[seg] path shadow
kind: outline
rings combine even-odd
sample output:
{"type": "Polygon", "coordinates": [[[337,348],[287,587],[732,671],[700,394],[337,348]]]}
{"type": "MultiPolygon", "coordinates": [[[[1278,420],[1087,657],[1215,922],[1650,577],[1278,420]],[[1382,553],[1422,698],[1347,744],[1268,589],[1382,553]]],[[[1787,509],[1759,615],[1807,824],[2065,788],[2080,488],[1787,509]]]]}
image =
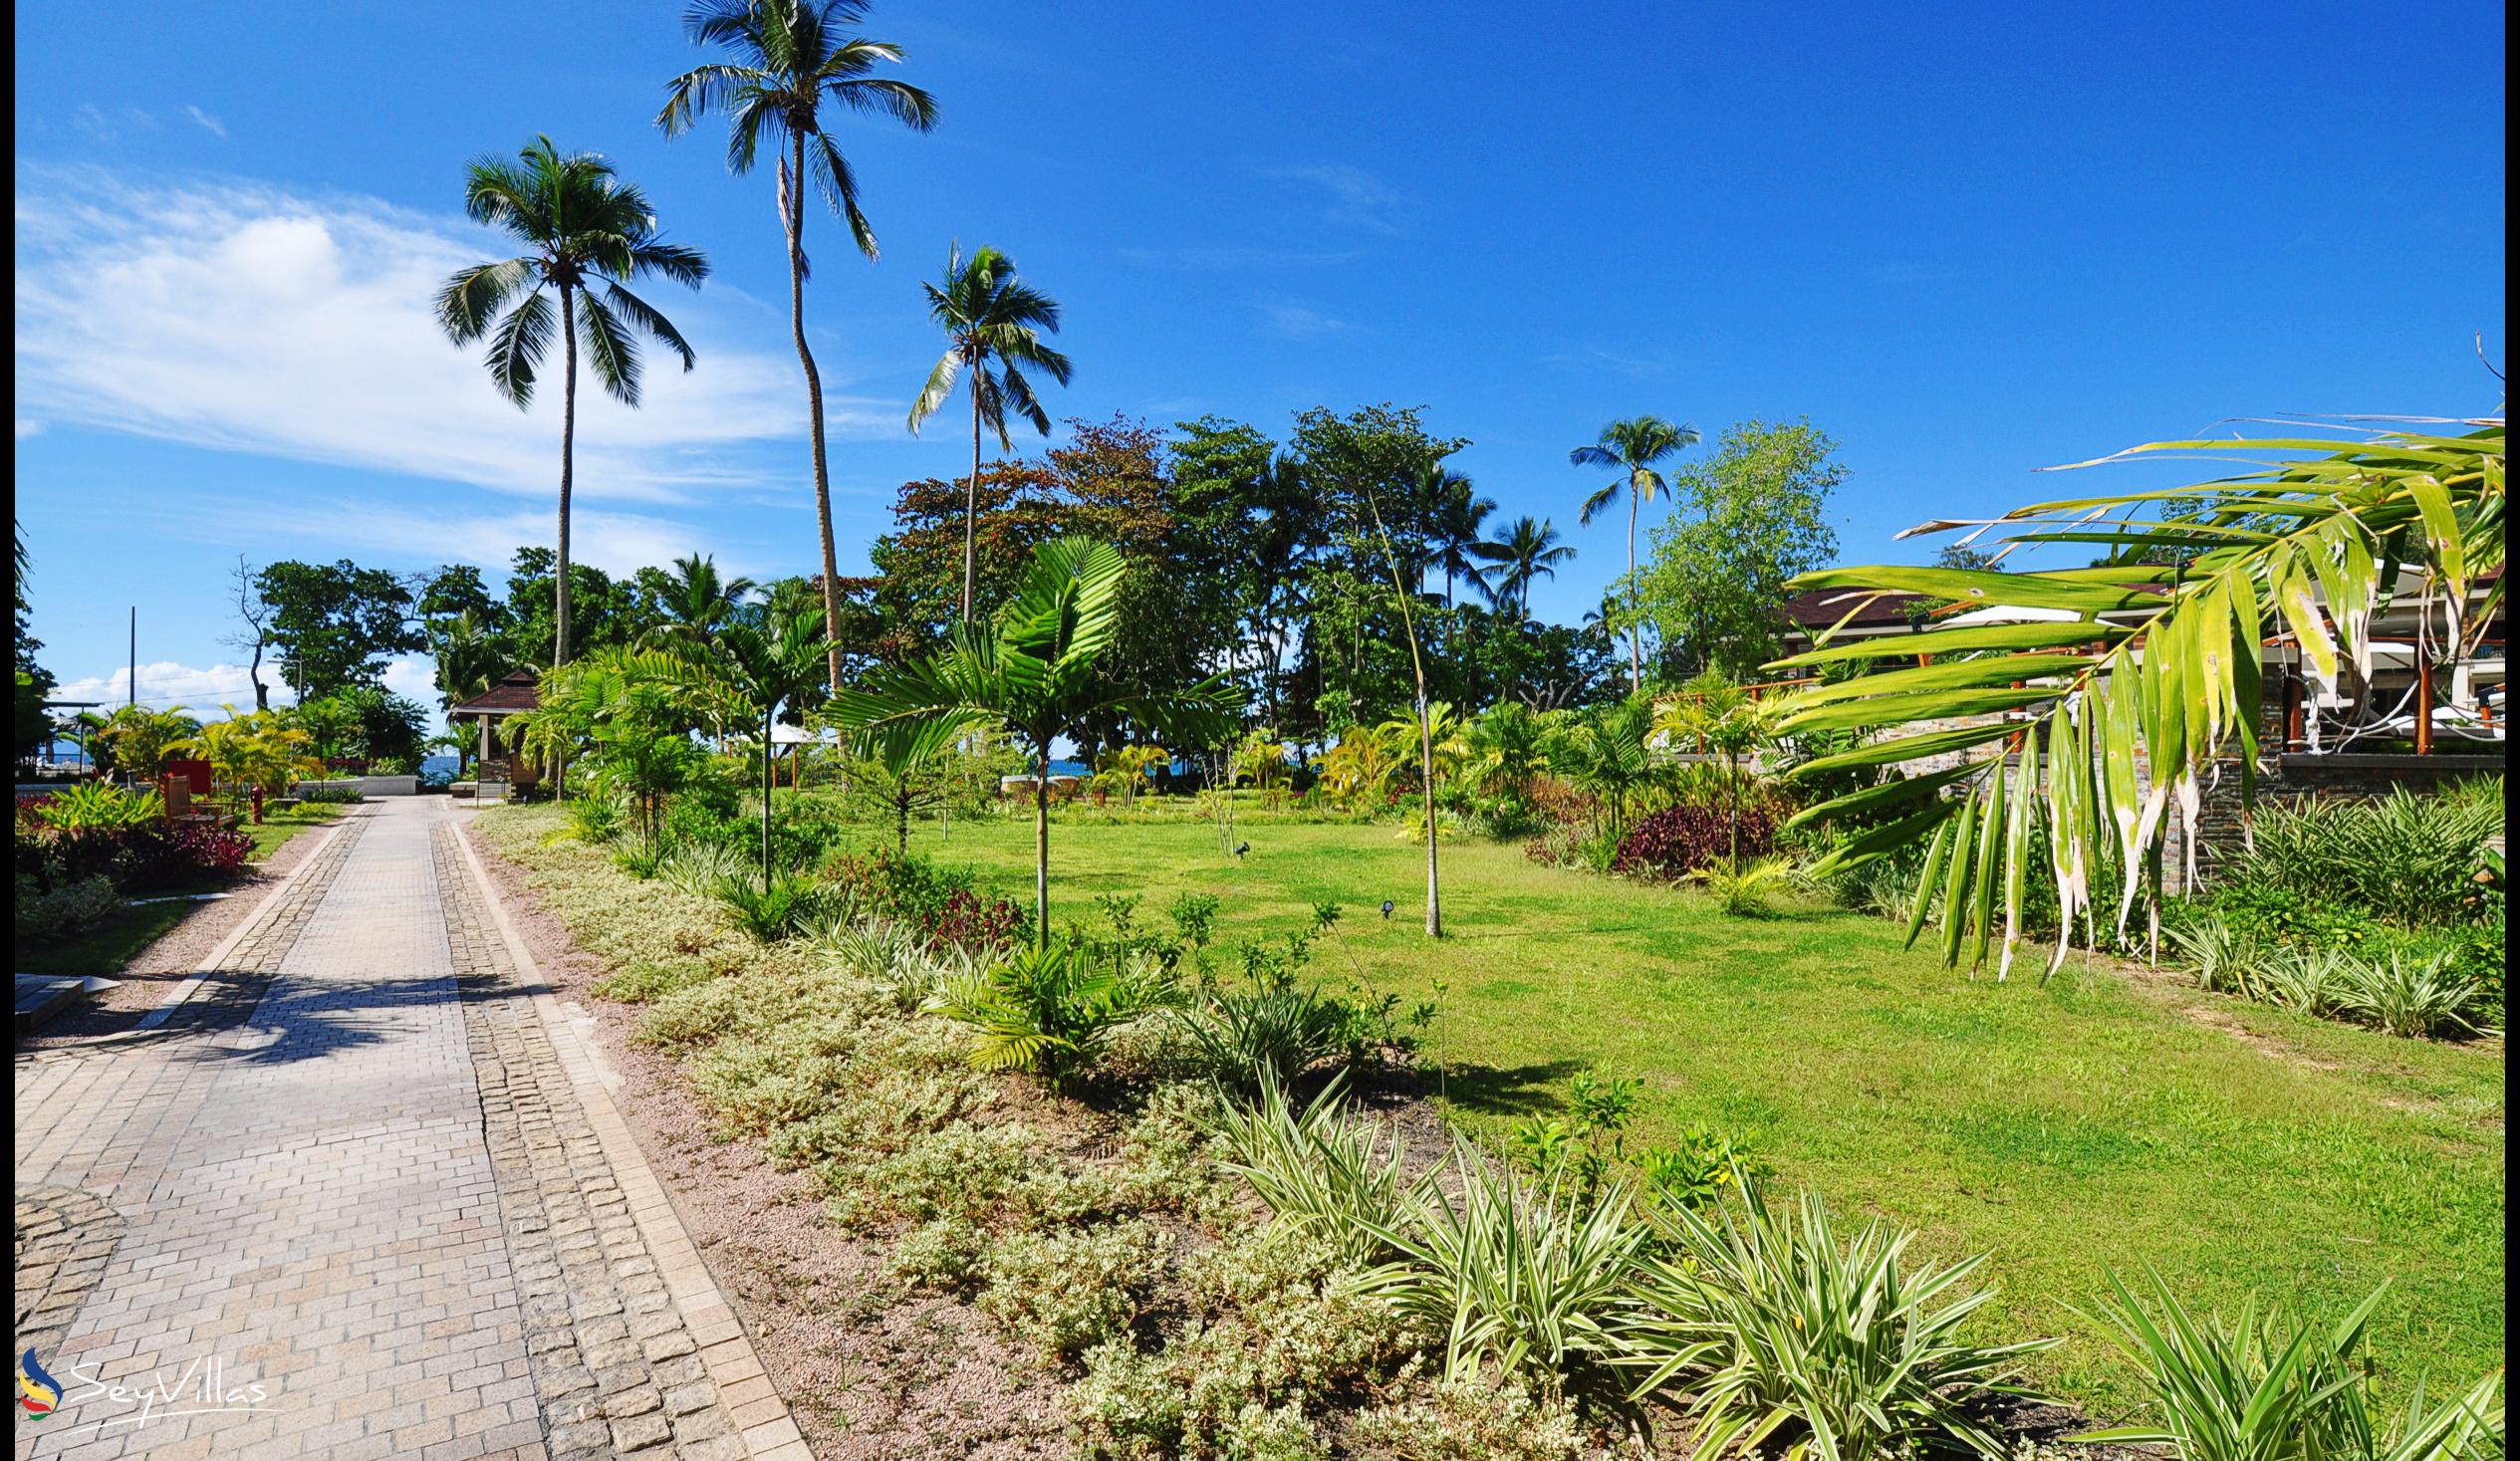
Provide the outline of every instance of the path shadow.
{"type": "Polygon", "coordinates": [[[172,1045],[171,1059],[206,1065],[283,1066],[379,1045],[409,1030],[408,1024],[387,1017],[389,1012],[458,1001],[475,1002],[525,997],[534,989],[511,982],[457,981],[454,977],[392,978],[313,984],[275,981],[270,971],[221,971],[217,981],[196,994],[162,1027],[118,1038],[109,1047],[118,1051],[155,1045],[172,1045]],[[214,1038],[250,1032],[242,1043],[214,1038]]]}

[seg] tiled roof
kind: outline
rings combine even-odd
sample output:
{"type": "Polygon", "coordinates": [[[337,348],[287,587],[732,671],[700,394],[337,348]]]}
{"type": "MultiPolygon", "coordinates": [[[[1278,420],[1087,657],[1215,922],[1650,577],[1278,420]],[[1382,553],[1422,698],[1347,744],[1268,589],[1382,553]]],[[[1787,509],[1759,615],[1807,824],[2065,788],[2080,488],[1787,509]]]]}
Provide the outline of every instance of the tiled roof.
{"type": "Polygon", "coordinates": [[[538,675],[532,670],[521,670],[510,674],[482,694],[452,707],[449,716],[474,714],[500,715],[536,709],[539,704],[538,675]]]}

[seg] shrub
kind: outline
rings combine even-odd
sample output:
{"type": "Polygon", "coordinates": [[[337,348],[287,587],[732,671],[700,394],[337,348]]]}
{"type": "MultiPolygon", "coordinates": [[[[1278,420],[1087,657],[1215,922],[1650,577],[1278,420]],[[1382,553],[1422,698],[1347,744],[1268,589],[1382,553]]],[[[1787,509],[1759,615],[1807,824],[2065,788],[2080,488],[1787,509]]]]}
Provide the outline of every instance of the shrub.
{"type": "Polygon", "coordinates": [[[979,1037],[971,1055],[982,1069],[1019,1069],[1033,1073],[1055,1087],[1095,1063],[1113,1032],[1151,1009],[1161,993],[1139,978],[1104,966],[1063,937],[1047,945],[1022,947],[983,972],[952,980],[941,989],[933,1007],[946,1016],[974,1029],[979,1037]]]}
{"type": "Polygon", "coordinates": [[[1059,1358],[1071,1358],[1124,1333],[1139,1314],[1145,1294],[1159,1276],[1172,1241],[1170,1233],[1146,1221],[1130,1221],[1049,1234],[1019,1233],[1000,1243],[984,1262],[985,1289],[977,1304],[1018,1338],[1059,1358]]]}
{"type": "Polygon", "coordinates": [[[232,879],[243,870],[252,850],[252,839],[246,833],[197,824],[174,826],[156,823],[120,828],[89,828],[45,835],[22,849],[21,863],[33,862],[39,882],[49,883],[103,876],[126,892],[142,893],[232,879]]]}
{"type": "Polygon", "coordinates": [[[294,787],[293,793],[301,803],[321,805],[354,805],[364,803],[366,794],[356,785],[311,783],[294,787]]]}
{"type": "Polygon", "coordinates": [[[65,787],[36,804],[35,812],[45,826],[64,833],[95,831],[120,832],[162,823],[166,811],[160,795],[156,791],[132,792],[107,782],[87,782],[65,787]]]}
{"type": "Polygon", "coordinates": [[[1699,1125],[1681,1129],[1672,1145],[1648,1148],[1637,1157],[1647,1207],[1705,1208],[1773,1173],[1770,1165],[1748,1142],[1699,1125]]]}
{"type": "MultiPolygon", "coordinates": [[[[1721,804],[1683,803],[1654,813],[1637,822],[1619,842],[1610,870],[1634,875],[1674,878],[1685,876],[1734,853],[1734,816],[1721,804]]],[[[1738,848],[1743,856],[1761,856],[1775,850],[1776,817],[1763,803],[1744,804],[1738,814],[1738,848]]]]}
{"type": "Polygon", "coordinates": [[[945,1218],[977,1219],[1002,1202],[1017,1180],[1031,1168],[1038,1135],[1022,1122],[983,1126],[959,1119],[905,1147],[864,1162],[840,1162],[830,1174],[838,1193],[826,1202],[827,1212],[844,1227],[863,1231],[881,1222],[928,1223],[945,1218]]]}
{"type": "Polygon", "coordinates": [[[1673,1387],[1699,1424],[1699,1455],[1776,1442],[1784,1430],[1814,1455],[1848,1461],[1920,1449],[1959,1448],[2002,1461],[2002,1439],[1970,1411],[1989,1396],[2027,1394],[2015,1380],[2017,1361],[2054,1341],[1980,1346],[1958,1333],[1994,1291],[1964,1288],[1983,1256],[1946,1268],[1909,1268],[1903,1257],[1915,1234],[1870,1223],[1851,1240],[1839,1240],[1817,1195],[1806,1193],[1793,1211],[1775,1213],[1752,1185],[1708,1216],[1686,1207],[1658,1208],[1652,1218],[1674,1255],[1645,1261],[1637,1290],[1638,1309],[1621,1330],[1622,1361],[1641,1375],[1636,1393],[1673,1387]]]}
{"type": "Polygon", "coordinates": [[[983,897],[969,868],[945,868],[919,855],[880,848],[870,852],[830,854],[822,864],[826,878],[846,889],[865,911],[914,930],[932,945],[987,949],[1012,947],[1030,932],[1028,915],[1011,901],[983,897]]]}
{"type": "Polygon", "coordinates": [[[2151,1393],[2146,1423],[2089,1433],[2071,1440],[2173,1447],[2177,1456],[2199,1461],[2252,1461],[2256,1458],[2309,1457],[2351,1461],[2501,1457],[2505,1445],[2497,1374],[2489,1374],[2449,1404],[2429,1403],[2419,1376],[2405,1405],[2392,1422],[2376,1423],[2369,1364],[2359,1353],[2382,1291],[2377,1291],[2332,1329],[2296,1320],[2274,1305],[2261,1311],[2253,1294],[2233,1322],[2188,1311],[2155,1273],[2149,1307],[2114,1273],[2099,1315],[2119,1333],[2119,1344],[2142,1371],[2151,1393]]]}
{"type": "Polygon", "coordinates": [[[1399,1256],[1368,1273],[1364,1285],[1401,1312],[1447,1333],[1444,1373],[1451,1380],[1475,1376],[1484,1364],[1553,1393],[1604,1388],[1621,1347],[1617,1333],[1630,1280],[1648,1232],[1631,1220],[1629,1192],[1616,1185],[1588,1204],[1555,1180],[1533,1187],[1457,1138],[1454,1171],[1457,1199],[1437,1183],[1421,1186],[1396,1223],[1369,1223],[1369,1231],[1399,1256]]]}
{"type": "Polygon", "coordinates": [[[1221,1149],[1226,1168],[1244,1177],[1281,1224],[1310,1233],[1360,1264],[1384,1257],[1389,1246],[1385,1234],[1400,1225],[1423,1184],[1404,1180],[1402,1142],[1379,1122],[1346,1114],[1343,1084],[1335,1079],[1297,1115],[1276,1084],[1265,1083],[1255,1103],[1220,1101],[1209,1114],[1207,1128],[1221,1149]]]}
{"type": "Polygon", "coordinates": [[[578,840],[591,844],[610,843],[619,836],[624,826],[624,809],[620,800],[612,797],[591,795],[572,798],[567,804],[573,834],[578,840]]]}
{"type": "Polygon", "coordinates": [[[2263,806],[2252,820],[2249,846],[2225,872],[2232,882],[2257,884],[2301,902],[2352,908],[2408,926],[2457,922],[2487,916],[2486,903],[2499,897],[2476,879],[2486,844],[2505,827],[2502,779],[2486,778],[2436,795],[2417,796],[2400,787],[2382,800],[2348,801],[2312,798],[2263,806]]]}
{"type": "Polygon", "coordinates": [[[713,891],[717,899],[731,912],[738,927],[760,942],[769,943],[796,935],[812,917],[826,905],[825,889],[812,876],[793,872],[776,873],[765,883],[754,873],[720,876],[713,891]]]}
{"type": "Polygon", "coordinates": [[[1348,1012],[1340,1000],[1324,997],[1320,990],[1289,985],[1218,994],[1181,1015],[1181,1025],[1212,1076],[1247,1092],[1290,1085],[1300,1073],[1341,1049],[1348,1012]]]}
{"type": "Polygon", "coordinates": [[[1787,860],[1774,856],[1736,859],[1719,854],[1687,875],[1706,889],[1728,915],[1747,917],[1765,917],[1774,913],[1768,897],[1793,885],[1794,869],[1787,860]]]}
{"type": "Polygon", "coordinates": [[[1334,1398],[1373,1382],[1407,1345],[1410,1336],[1386,1308],[1356,1293],[1338,1249],[1291,1229],[1275,1227],[1229,1240],[1197,1256],[1180,1274],[1177,1314],[1161,1345],[1146,1353],[1123,1338],[1087,1352],[1084,1376],[1064,1400],[1086,1433],[1085,1455],[1130,1458],[1205,1458],[1324,1454],[1312,1422],[1334,1398]]]}
{"type": "Polygon", "coordinates": [[[2349,1011],[2355,999],[2360,966],[2352,955],[2339,950],[2283,949],[2269,954],[2254,966],[2254,990],[2258,998],[2316,1017],[2333,1018],[2349,1011]]]}
{"type": "Polygon", "coordinates": [[[20,874],[14,884],[14,937],[21,943],[35,943],[82,931],[105,921],[123,905],[123,898],[109,878],[94,876],[64,882],[46,891],[31,878],[20,874]]]}
{"type": "Polygon", "coordinates": [[[895,1275],[920,1286],[955,1293],[970,1293],[984,1281],[984,1267],[992,1244],[988,1234],[969,1218],[957,1216],[933,1220],[910,1230],[894,1241],[889,1262],[895,1275]]]}
{"type": "Polygon", "coordinates": [[[2480,1034],[2485,1000],[2481,984],[2456,972],[2448,960],[2416,958],[2394,952],[2381,961],[2356,965],[2349,977],[2349,1011],[2388,1033],[2412,1039],[2447,1034],[2480,1034]]]}
{"type": "Polygon", "coordinates": [[[1352,1427],[1355,1438],[1380,1454],[1412,1461],[1574,1461],[1593,1454],[1583,1425],[1564,1398],[1535,1396],[1525,1385],[1511,1381],[1493,1385],[1475,1379],[1437,1383],[1421,1395],[1377,1405],[1360,1412],[1352,1427]]]}

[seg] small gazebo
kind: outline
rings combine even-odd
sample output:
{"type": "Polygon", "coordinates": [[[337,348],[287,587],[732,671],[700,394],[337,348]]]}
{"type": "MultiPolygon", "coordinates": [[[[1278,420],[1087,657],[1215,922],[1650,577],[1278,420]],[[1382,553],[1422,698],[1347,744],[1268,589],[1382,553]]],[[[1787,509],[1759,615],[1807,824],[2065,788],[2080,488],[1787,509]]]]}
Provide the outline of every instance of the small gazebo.
{"type": "MultiPolygon", "coordinates": [[[[517,713],[533,711],[539,706],[539,676],[535,670],[513,671],[481,694],[451,707],[448,712],[449,729],[454,729],[468,719],[477,722],[479,739],[475,777],[476,787],[496,783],[503,787],[511,782],[511,757],[518,747],[512,735],[503,746],[500,723],[517,713]]],[[[529,770],[527,781],[538,779],[529,770]]]]}

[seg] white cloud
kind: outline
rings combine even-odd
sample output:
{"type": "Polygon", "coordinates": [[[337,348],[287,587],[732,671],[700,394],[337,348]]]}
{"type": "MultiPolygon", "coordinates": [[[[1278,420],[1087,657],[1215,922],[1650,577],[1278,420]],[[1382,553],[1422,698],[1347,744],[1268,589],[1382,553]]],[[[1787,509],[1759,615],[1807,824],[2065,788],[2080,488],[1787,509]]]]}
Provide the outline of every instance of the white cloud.
{"type": "MultiPolygon", "coordinates": [[[[238,181],[137,187],[95,172],[22,174],[17,202],[16,357],[19,403],[48,418],[202,445],[474,483],[494,490],[546,495],[555,487],[559,429],[557,349],[532,410],[522,413],[496,395],[474,351],[451,347],[433,321],[431,300],[448,273],[500,251],[488,233],[358,197],[313,200],[238,181]]],[[[641,291],[682,324],[700,359],[691,374],[651,349],[641,409],[627,409],[581,378],[576,489],[586,499],[677,501],[790,479],[758,458],[763,442],[802,439],[804,410],[794,365],[780,354],[734,347],[712,307],[669,285],[641,291]]],[[[837,430],[897,432],[891,408],[843,398],[828,401],[837,430]]]]}
{"type": "MultiPolygon", "coordinates": [[[[222,705],[233,705],[242,712],[255,708],[250,666],[223,662],[202,668],[173,661],[156,661],[138,666],[138,703],[154,709],[181,708],[198,719],[219,719],[222,705]]],[[[384,689],[413,700],[429,712],[432,725],[442,728],[433,660],[412,654],[387,660],[382,678],[384,689]]],[[[130,702],[128,667],[118,667],[108,673],[62,683],[48,699],[95,702],[98,713],[107,715],[130,702]]],[[[268,658],[261,673],[273,707],[295,704],[295,696],[268,658]]]]}
{"type": "MultiPolygon", "coordinates": [[[[155,661],[137,666],[138,703],[159,709],[182,706],[197,715],[214,714],[221,703],[233,703],[249,711],[255,703],[249,666],[223,663],[201,668],[174,661],[155,661]]],[[[131,674],[126,666],[119,666],[108,673],[60,683],[49,698],[65,701],[95,701],[103,714],[129,703],[131,674]]],[[[290,703],[291,696],[268,661],[262,672],[275,704],[290,703]]]]}
{"type": "Polygon", "coordinates": [[[228,135],[227,128],[221,120],[195,105],[186,105],[185,112],[190,120],[215,135],[223,139],[228,135]]]}
{"type": "Polygon", "coordinates": [[[1285,302],[1264,305],[1268,331],[1283,338],[1294,340],[1311,339],[1352,329],[1349,323],[1304,306],[1285,302]]]}
{"type": "Polygon", "coordinates": [[[44,421],[20,416],[15,418],[15,435],[18,440],[41,434],[45,429],[44,421]]]}
{"type": "Polygon", "coordinates": [[[1264,175],[1278,181],[1299,184],[1319,190],[1327,196],[1325,215],[1330,221],[1385,234],[1401,234],[1410,199],[1367,170],[1346,162],[1281,166],[1265,169],[1264,175]]]}

